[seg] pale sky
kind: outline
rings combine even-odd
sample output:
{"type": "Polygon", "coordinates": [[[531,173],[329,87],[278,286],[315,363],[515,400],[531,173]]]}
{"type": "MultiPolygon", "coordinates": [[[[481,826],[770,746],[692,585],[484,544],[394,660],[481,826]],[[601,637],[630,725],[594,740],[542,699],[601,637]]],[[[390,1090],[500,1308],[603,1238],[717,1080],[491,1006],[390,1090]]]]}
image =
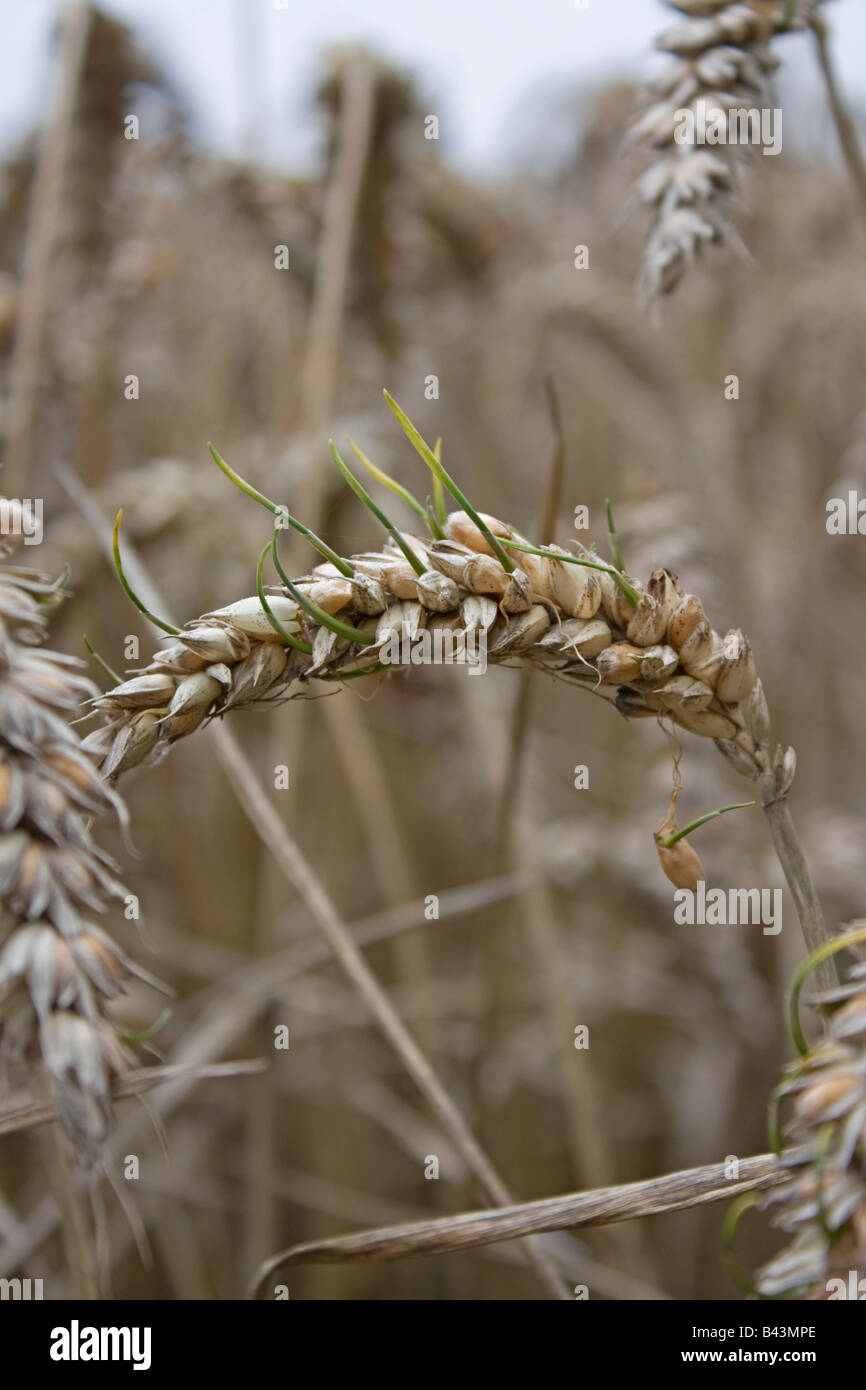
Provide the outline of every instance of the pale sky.
{"type": "MultiPolygon", "coordinates": [[[[658,68],[651,41],[678,16],[660,0],[103,0],[103,8],[132,25],[144,48],[168,74],[191,110],[198,140],[224,153],[239,153],[250,118],[255,121],[261,158],[287,168],[301,169],[312,156],[316,132],[309,118],[310,98],[322,49],[334,41],[362,40],[413,73],[430,111],[440,116],[443,149],[465,170],[481,175],[505,166],[514,150],[521,147],[536,110],[567,84],[594,86],[616,76],[644,79],[658,68]],[[243,60],[246,53],[254,71],[251,99],[243,101],[243,60]]],[[[5,61],[0,97],[0,146],[4,151],[38,120],[49,89],[49,35],[63,4],[56,0],[0,0],[0,34],[5,61]]],[[[833,49],[843,90],[862,114],[866,107],[866,0],[832,0],[825,9],[834,31],[833,49]]],[[[807,105],[817,112],[823,105],[807,35],[782,38],[776,47],[791,77],[808,92],[807,105]]]]}

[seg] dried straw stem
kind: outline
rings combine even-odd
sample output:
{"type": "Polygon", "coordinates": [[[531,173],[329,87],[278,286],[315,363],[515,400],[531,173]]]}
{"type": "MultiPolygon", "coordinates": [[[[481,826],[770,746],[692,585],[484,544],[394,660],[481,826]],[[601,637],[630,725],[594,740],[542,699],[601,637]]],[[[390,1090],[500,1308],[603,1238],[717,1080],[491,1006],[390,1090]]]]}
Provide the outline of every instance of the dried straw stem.
{"type": "Polygon", "coordinates": [[[8,404],[8,428],[4,486],[8,497],[22,496],[30,469],[33,433],[45,322],[51,301],[52,271],[55,244],[64,193],[64,176],[74,132],[74,116],[93,12],[89,4],[78,3],[70,7],[64,16],[58,64],[58,84],[53,112],[43,134],[32,192],[8,404]]]}
{"type": "Polygon", "coordinates": [[[858,131],[841,95],[829,49],[827,24],[819,15],[813,15],[811,21],[819,62],[827,93],[829,105],[838,136],[843,157],[852,183],[864,212],[866,212],[866,165],[858,131]]]}
{"type": "Polygon", "coordinates": [[[251,1294],[259,1298],[270,1277],[280,1266],[341,1261],[383,1261],[451,1252],[539,1233],[599,1226],[728,1200],[745,1193],[775,1187],[787,1179],[775,1155],[765,1154],[740,1160],[738,1179],[731,1181],[725,1164],[706,1165],[645,1181],[513,1205],[499,1210],[465,1213],[455,1217],[401,1225],[294,1246],[275,1255],[258,1272],[251,1294]]]}
{"type": "MultiPolygon", "coordinates": [[[[573,991],[563,956],[552,892],[544,878],[527,884],[497,933],[494,982],[495,1026],[488,1026],[488,1044],[494,1043],[505,986],[502,978],[509,958],[507,926],[519,916],[526,921],[528,939],[535,952],[548,1000],[575,1179],[596,1187],[613,1175],[613,1156],[608,1130],[608,1114],[597,1083],[596,1069],[586,1052],[576,1066],[573,1039],[574,1014],[573,991]]],[[[532,831],[522,790],[529,739],[533,684],[531,666],[525,663],[517,673],[517,684],[496,819],[496,867],[501,873],[511,864],[531,869],[526,850],[532,831]]],[[[547,536],[555,531],[566,458],[566,441],[555,382],[551,374],[546,381],[547,402],[553,433],[552,460],[539,518],[539,532],[547,536]]],[[[643,1230],[635,1225],[600,1233],[598,1250],[647,1279],[652,1274],[643,1230]]]]}
{"type": "MultiPolygon", "coordinates": [[[[212,731],[220,761],[246,814],[285,876],[305,902],[340,965],[370,1009],[379,1028],[463,1157],[486,1196],[495,1204],[509,1201],[508,1191],[484,1150],[482,1149],[428,1061],[397,1014],[381,985],[368,967],[320,880],[282,823],[274,817],[271,800],[256,777],[229,727],[222,725],[212,731]]],[[[556,1298],[567,1297],[546,1252],[534,1245],[526,1253],[551,1293],[556,1298]]]]}
{"type": "Polygon", "coordinates": [[[91,1211],[81,1184],[77,1183],[62,1132],[56,1130],[48,1136],[43,1136],[43,1149],[50,1182],[62,1219],[62,1233],[67,1265],[70,1271],[77,1300],[96,1301],[105,1296],[98,1266],[95,1235],[91,1211]]]}
{"type": "MultiPolygon", "coordinates": [[[[308,439],[319,438],[333,409],[352,245],[370,147],[375,108],[376,72],[372,59],[361,51],[350,55],[344,65],[340,80],[341,98],[335,163],[325,202],[322,234],[318,249],[313,297],[301,383],[301,433],[308,439]]],[[[324,485],[324,475],[316,470],[312,483],[324,485]]]]}
{"type": "MultiPolygon", "coordinates": [[[[206,1080],[258,1074],[265,1069],[266,1063],[259,1058],[204,1065],[169,1064],[130,1070],[115,1080],[112,1086],[112,1097],[114,1101],[142,1095],[160,1086],[174,1085],[180,1081],[195,1083],[206,1080]]],[[[58,1107],[56,1101],[46,1101],[35,1104],[13,1108],[0,1112],[0,1137],[49,1124],[58,1118],[58,1107]]]]}
{"type": "MultiPolygon", "coordinates": [[[[361,48],[339,56],[335,74],[339,97],[334,142],[334,163],[325,198],[322,233],[317,250],[314,285],[301,378],[299,434],[302,442],[302,466],[310,472],[304,482],[305,498],[313,531],[322,530],[331,484],[325,471],[311,465],[317,441],[327,430],[337,401],[348,282],[376,121],[380,71],[372,57],[361,48]]],[[[383,894],[394,904],[405,901],[412,891],[410,857],[369,729],[354,706],[335,711],[327,702],[322,712],[354,798],[383,894]]],[[[431,958],[423,938],[400,939],[395,946],[395,963],[400,976],[419,980],[430,974],[431,958]]],[[[304,745],[299,720],[291,737],[290,762],[295,765],[304,745]]]]}
{"type": "MultiPolygon", "coordinates": [[[[808,952],[813,953],[830,938],[823,912],[791,813],[787,798],[776,798],[772,777],[766,776],[761,779],[762,794],[768,797],[762,804],[770,830],[775,850],[794,900],[808,952]]],[[[816,977],[820,986],[826,990],[839,982],[834,958],[821,960],[816,969],[816,977]]]]}

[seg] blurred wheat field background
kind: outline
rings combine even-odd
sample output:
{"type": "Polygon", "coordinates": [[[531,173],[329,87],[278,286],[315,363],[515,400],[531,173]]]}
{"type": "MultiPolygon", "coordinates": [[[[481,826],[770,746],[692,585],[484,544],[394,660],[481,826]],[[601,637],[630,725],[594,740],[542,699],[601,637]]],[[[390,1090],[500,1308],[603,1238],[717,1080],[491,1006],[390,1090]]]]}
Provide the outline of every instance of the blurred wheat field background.
{"type": "MultiPolygon", "coordinates": [[[[63,478],[72,471],[109,525],[117,513],[177,624],[253,593],[264,518],[212,465],[207,440],[261,491],[292,508],[343,555],[379,547],[377,526],[334,481],[326,440],[353,438],[379,466],[423,496],[428,480],[381,399],[388,388],[480,507],[536,535],[556,445],[547,396],[554,383],[565,446],[553,541],[573,540],[575,507],[586,506],[601,551],[609,496],[631,575],[666,566],[752,642],[778,735],[800,754],[793,807],[829,923],[861,917],[866,902],[862,602],[866,563],[858,537],[826,534],[825,501],[866,487],[866,291],[863,213],[832,149],[758,161],[737,219],[752,261],[719,251],[653,316],[635,304],[645,221],[624,217],[635,173],[621,146],[639,94],[624,83],[577,91],[555,161],[531,150],[518,172],[482,184],[459,173],[424,134],[430,93],[369,49],[328,52],[309,122],[321,137],[318,169],[301,178],[201,151],[167,80],[117,20],[85,10],[31,413],[4,426],[47,521],[37,563],[52,575],[68,565],[73,596],[51,625],[51,647],[83,656],[82,633],[115,670],[144,665],[158,643],[130,604],[63,478]],[[122,121],[146,96],[152,128],[127,141],[122,121]],[[129,634],[140,638],[141,662],[124,657],[129,634]],[[575,268],[575,245],[588,247],[589,269],[575,268]]],[[[676,927],[653,841],[671,794],[671,743],[650,720],[629,723],[565,685],[492,667],[484,678],[425,666],[381,683],[226,716],[267,787],[284,764],[291,782],[272,804],[322,879],[368,961],[512,1191],[523,1199],[621,1183],[766,1150],[767,1100],[789,1055],[783,992],[804,948],[787,889],[783,932],[676,927]],[[589,767],[589,789],[575,789],[576,766],[589,767]]],[[[166,1061],[270,1057],[267,1072],[154,1091],[168,1150],[144,1108],[122,1102],[120,1154],[138,1154],[142,1172],[131,1193],[152,1254],[143,1262],[128,1217],[108,1193],[104,1227],[112,1297],[238,1299],[267,1255],[307,1239],[478,1207],[479,1191],[345,977],[321,946],[307,905],[290,894],[233,795],[205,731],[125,780],[136,858],[117,832],[103,836],[142,906],[142,922],[112,921],[120,945],[177,992],[154,1046],[166,1061]],[[287,1025],[292,1045],[274,1060],[273,1029],[287,1025]]],[[[567,1279],[604,1298],[729,1298],[737,1293],[719,1257],[720,1207],[710,1206],[557,1238],[567,1279]]],[[[291,1271],[292,1299],[536,1299],[544,1291],[513,1243],[386,1264],[301,1265],[291,1271]]],[[[75,1286],[41,1168],[41,1137],[20,1132],[0,1144],[0,1276],[37,1263],[59,1299],[75,1286]]],[[[13,392],[16,333],[32,308],[25,274],[40,146],[34,136],[4,163],[0,177],[0,394],[13,392]]],[[[757,808],[709,825],[695,837],[710,883],[782,887],[783,879],[757,808]]],[[[742,786],[706,741],[683,735],[681,821],[742,798],[742,786]]],[[[146,1030],[162,1006],[136,982],[112,1009],[123,1030],[146,1030]]],[[[780,1243],[763,1222],[743,1231],[741,1257],[753,1267],[780,1243]]],[[[312,563],[293,537],[291,574],[312,563]]]]}

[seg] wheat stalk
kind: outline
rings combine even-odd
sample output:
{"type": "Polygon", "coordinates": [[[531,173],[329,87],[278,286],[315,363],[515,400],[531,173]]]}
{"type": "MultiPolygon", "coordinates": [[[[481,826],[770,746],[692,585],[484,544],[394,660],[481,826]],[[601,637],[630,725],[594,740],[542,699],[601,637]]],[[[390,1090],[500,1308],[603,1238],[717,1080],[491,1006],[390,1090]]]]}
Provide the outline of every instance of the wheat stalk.
{"type": "Polygon", "coordinates": [[[464,1250],[538,1233],[589,1228],[711,1204],[741,1194],[771,1188],[785,1180],[774,1155],[765,1153],[740,1160],[738,1180],[732,1181],[726,1164],[712,1164],[648,1180],[578,1193],[572,1193],[485,1211],[464,1212],[454,1216],[385,1227],[299,1244],[276,1254],[262,1265],[250,1289],[250,1297],[263,1298],[267,1283],[277,1269],[297,1264],[405,1259],[464,1250]]]}
{"type": "Polygon", "coordinates": [[[21,495],[26,489],[31,460],[42,358],[42,342],[51,306],[57,232],[62,218],[66,171],[75,130],[76,104],[84,72],[94,13],[87,3],[70,6],[64,16],[54,108],[42,137],[31,202],[25,250],[21,306],[19,310],[9,392],[5,488],[11,497],[21,495]]]}
{"type": "Polygon", "coordinates": [[[124,982],[132,973],[146,978],[93,919],[127,892],[115,875],[116,863],[93,841],[89,827],[93,816],[108,814],[126,825],[124,804],[97,771],[69,723],[70,715],[97,692],[78,659],[40,648],[47,634],[47,615],[63,596],[59,586],[36,572],[6,565],[0,571],[0,1072],[7,1084],[26,1079],[37,1086],[44,1075],[73,1152],[85,1167],[97,1164],[112,1119],[112,1082],[126,1073],[133,1060],[109,1017],[106,1005],[124,991],[124,982]]]}
{"type": "MultiPolygon", "coordinates": [[[[636,184],[634,203],[653,210],[653,223],[645,248],[640,288],[645,301],[671,293],[707,245],[741,244],[728,216],[737,191],[737,169],[730,146],[700,142],[700,109],[723,113],[725,119],[739,111],[765,107],[769,100],[769,80],[778,65],[770,40],[783,33],[809,28],[815,8],[824,0],[667,0],[683,17],[680,23],[660,36],[656,46],[676,59],[674,66],[653,85],[651,104],[633,121],[628,143],[653,149],[655,156],[636,184]],[[693,112],[697,120],[689,133],[681,122],[683,111],[693,112]]],[[[748,125],[746,138],[735,149],[757,145],[754,128],[748,125]]]]}

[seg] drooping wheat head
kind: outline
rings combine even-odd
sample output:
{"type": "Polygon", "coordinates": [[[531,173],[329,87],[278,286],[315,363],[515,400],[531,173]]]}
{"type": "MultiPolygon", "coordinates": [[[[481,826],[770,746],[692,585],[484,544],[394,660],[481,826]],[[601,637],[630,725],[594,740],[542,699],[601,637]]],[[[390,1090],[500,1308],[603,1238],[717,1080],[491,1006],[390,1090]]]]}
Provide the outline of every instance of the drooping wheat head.
{"type": "MultiPolygon", "coordinates": [[[[624,718],[662,718],[713,741],[741,776],[769,781],[779,798],[787,795],[796,769],[793,749],[770,748],[768,708],[748,639],[738,628],[721,635],[713,629],[699,597],[685,592],[676,575],[661,567],[643,584],[577,541],[570,552],[556,546],[531,547],[514,527],[467,507],[436,516],[375,468],[376,477],[399,492],[428,523],[430,536],[410,535],[397,531],[333,452],[342,474],[388,528],[388,539],[381,550],[341,558],[293,518],[240,480],[214,452],[225,472],[278,517],[272,540],[260,556],[257,594],[212,611],[171,634],[175,638],[144,667],[94,701],[105,722],[84,741],[85,748],[102,759],[102,773],[112,780],[195,730],[209,718],[246,704],[303,695],[314,681],[342,682],[427,660],[435,642],[494,664],[520,661],[608,700],[624,718]],[[281,568],[277,543],[285,523],[297,527],[327,559],[293,581],[281,568]],[[262,565],[269,554],[283,583],[265,588],[261,580],[262,565]]],[[[466,500],[393,401],[403,428],[430,467],[441,471],[458,499],[466,500]]]]}

